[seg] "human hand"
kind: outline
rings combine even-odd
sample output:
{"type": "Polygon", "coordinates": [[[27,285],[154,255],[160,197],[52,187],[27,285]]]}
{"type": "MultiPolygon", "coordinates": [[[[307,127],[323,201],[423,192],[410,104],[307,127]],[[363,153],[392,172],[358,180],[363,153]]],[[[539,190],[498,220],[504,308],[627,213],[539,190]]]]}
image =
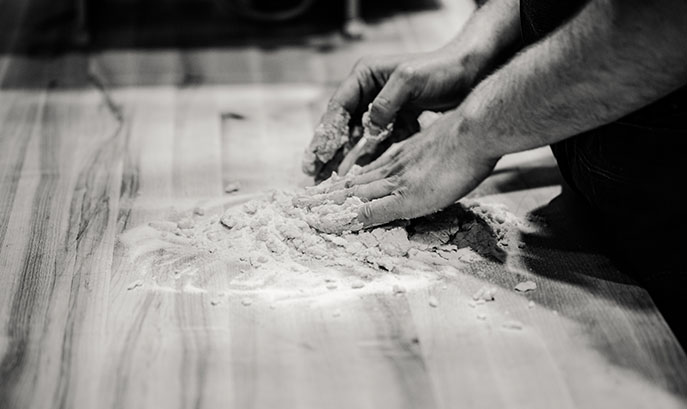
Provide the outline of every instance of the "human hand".
{"type": "Polygon", "coordinates": [[[490,174],[499,158],[490,154],[473,132],[462,126],[455,111],[440,118],[428,129],[394,145],[375,161],[362,168],[357,175],[344,181],[320,189],[314,188],[310,191],[315,194],[314,200],[325,202],[343,203],[347,197],[356,196],[367,202],[360,207],[358,219],[366,228],[399,219],[411,219],[436,212],[454,203],[472,190],[490,174]]]}
{"type": "Polygon", "coordinates": [[[469,91],[476,77],[477,70],[469,66],[454,53],[439,50],[430,53],[364,58],[357,63],[352,72],[342,83],[332,97],[314,135],[303,161],[303,172],[314,176],[322,173],[323,169],[336,169],[338,163],[328,163],[340,161],[344,157],[340,152],[349,141],[349,124],[358,122],[360,117],[370,104],[370,120],[373,125],[382,129],[395,119],[394,141],[404,139],[417,131],[416,117],[424,110],[445,110],[456,106],[469,91]]]}

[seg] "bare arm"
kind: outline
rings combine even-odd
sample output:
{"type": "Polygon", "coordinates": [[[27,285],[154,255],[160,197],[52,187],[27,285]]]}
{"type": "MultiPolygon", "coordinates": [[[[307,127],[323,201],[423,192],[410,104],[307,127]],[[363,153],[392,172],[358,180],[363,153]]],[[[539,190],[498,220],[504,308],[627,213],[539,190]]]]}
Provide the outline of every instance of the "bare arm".
{"type": "MultiPolygon", "coordinates": [[[[393,70],[376,70],[380,75],[375,75],[375,70],[369,75],[358,75],[358,83],[363,84],[359,89],[368,90],[378,94],[368,97],[373,100],[370,110],[371,122],[383,129],[404,105],[410,103],[422,109],[444,109],[451,108],[459,104],[474,85],[493,70],[498,63],[512,56],[521,42],[519,4],[519,0],[491,0],[482,7],[475,11],[461,30],[448,44],[433,52],[421,54],[395,65],[393,70]],[[383,84],[380,90],[379,84],[383,84]]],[[[345,82],[332,99],[340,101],[344,105],[352,99],[347,96],[351,87],[345,82]]],[[[371,64],[366,64],[364,58],[358,66],[358,73],[366,71],[371,64]]]]}
{"type": "Polygon", "coordinates": [[[521,47],[520,11],[519,0],[491,0],[475,11],[457,35],[444,46],[439,49],[439,51],[456,57],[463,67],[469,68],[474,74],[475,79],[479,79],[492,71],[497,64],[510,58],[521,47]]]}
{"type": "Polygon", "coordinates": [[[687,2],[676,0],[596,0],[589,3],[574,19],[547,38],[522,52],[500,70],[482,82],[453,114],[460,124],[458,133],[473,135],[480,140],[479,145],[493,156],[499,157],[504,154],[549,144],[613,121],[657,100],[687,83],[687,2]]]}

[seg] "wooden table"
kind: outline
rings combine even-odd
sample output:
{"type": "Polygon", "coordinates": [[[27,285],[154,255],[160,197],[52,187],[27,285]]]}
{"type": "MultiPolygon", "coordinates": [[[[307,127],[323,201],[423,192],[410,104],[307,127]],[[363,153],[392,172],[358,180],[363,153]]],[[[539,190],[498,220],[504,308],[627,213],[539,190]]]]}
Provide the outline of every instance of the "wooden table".
{"type": "Polygon", "coordinates": [[[400,14],[368,28],[366,40],[324,55],[300,46],[268,50],[256,48],[133,51],[123,50],[45,58],[0,54],[0,408],[361,408],[494,408],[670,408],[687,406],[687,359],[645,291],[617,272],[597,250],[580,213],[560,194],[559,178],[547,149],[503,158],[495,174],[473,194],[485,200],[504,203],[521,217],[533,211],[549,225],[523,235],[524,249],[515,249],[506,262],[400,295],[377,293],[326,303],[305,300],[272,307],[258,298],[247,308],[237,298],[212,306],[208,293],[162,292],[144,288],[126,290],[136,275],[117,245],[119,234],[180,209],[226,201],[221,190],[227,181],[241,180],[244,198],[268,188],[301,186],[309,182],[299,173],[300,155],[332,89],[360,54],[431,49],[450,37],[467,15],[463,6],[415,14],[400,14]],[[499,286],[498,301],[488,307],[488,321],[478,320],[467,300],[484,283],[499,286]],[[511,290],[525,277],[537,282],[538,290],[524,295],[511,290]],[[512,317],[524,323],[522,330],[504,330],[499,324],[512,317]],[[430,294],[438,298],[438,308],[427,305],[430,294]]]}
{"type": "Polygon", "coordinates": [[[299,158],[326,90],[313,86],[258,86],[121,88],[106,94],[94,87],[86,90],[4,91],[0,114],[2,126],[0,173],[0,320],[4,335],[0,340],[1,369],[0,406],[9,408],[204,407],[268,408],[433,407],[684,407],[687,402],[687,360],[645,292],[615,271],[608,261],[579,241],[580,229],[565,230],[567,216],[554,198],[560,191],[551,157],[545,149],[503,159],[496,173],[477,191],[523,215],[537,208],[553,227],[523,238],[527,246],[497,270],[469,274],[400,296],[389,293],[368,294],[331,303],[295,302],[273,309],[258,300],[248,308],[235,299],[214,307],[206,294],[127,290],[133,274],[116,250],[117,234],[147,221],[161,218],[172,210],[221,200],[224,181],[241,180],[246,193],[306,183],[299,171],[299,158]],[[489,307],[489,322],[479,321],[467,303],[472,293],[487,282],[501,286],[497,306],[489,307]],[[510,290],[524,276],[535,281],[539,288],[526,296],[510,290]],[[498,324],[509,316],[524,322],[522,331],[504,331],[498,324]],[[570,236],[547,236],[556,225],[570,236]],[[439,308],[427,306],[430,293],[439,299],[439,308]],[[537,307],[527,308],[531,298],[537,307]]]}

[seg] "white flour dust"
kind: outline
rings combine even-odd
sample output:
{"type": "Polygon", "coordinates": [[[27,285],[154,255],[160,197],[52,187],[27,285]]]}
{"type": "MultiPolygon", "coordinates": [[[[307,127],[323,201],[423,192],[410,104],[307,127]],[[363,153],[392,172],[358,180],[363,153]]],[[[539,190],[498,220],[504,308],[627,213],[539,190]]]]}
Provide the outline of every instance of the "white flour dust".
{"type": "Polygon", "coordinates": [[[324,203],[313,206],[302,206],[303,192],[274,191],[261,198],[228,209],[221,215],[208,215],[205,210],[196,208],[172,220],[154,221],[126,232],[120,240],[136,273],[134,289],[145,288],[163,291],[210,293],[212,305],[217,305],[230,296],[238,297],[250,304],[247,297],[263,297],[272,300],[301,299],[307,297],[344,297],[372,292],[403,293],[413,288],[425,287],[455,274],[470,265],[504,259],[509,233],[516,231],[519,220],[503,207],[469,202],[458,204],[432,216],[366,230],[356,221],[356,208],[363,203],[357,198],[348,198],[342,206],[324,203]]]}

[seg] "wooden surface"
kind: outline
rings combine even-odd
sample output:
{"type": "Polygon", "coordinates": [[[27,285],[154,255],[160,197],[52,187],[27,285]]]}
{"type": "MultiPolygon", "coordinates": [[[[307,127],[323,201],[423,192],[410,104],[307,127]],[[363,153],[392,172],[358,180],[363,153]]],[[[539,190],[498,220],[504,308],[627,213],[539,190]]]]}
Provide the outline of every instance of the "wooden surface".
{"type": "Polygon", "coordinates": [[[646,293],[620,274],[597,251],[581,216],[560,193],[557,173],[546,149],[504,158],[495,173],[474,195],[505,204],[519,216],[533,212],[547,221],[548,229],[523,234],[524,249],[513,251],[506,263],[488,270],[467,273],[397,297],[385,292],[325,302],[306,301],[272,305],[258,297],[250,307],[235,299],[212,306],[209,294],[126,289],[137,276],[117,246],[118,234],[179,209],[223,201],[222,187],[226,181],[241,180],[246,195],[272,187],[297,186],[308,182],[299,172],[300,155],[331,90],[359,54],[426,49],[452,35],[446,21],[461,21],[468,9],[455,6],[443,10],[395,16],[369,28],[368,40],[322,54],[303,47],[173,50],[119,50],[45,58],[8,54],[0,56],[0,344],[0,408],[459,408],[647,408],[687,407],[687,360],[646,293]],[[499,286],[498,301],[487,307],[488,321],[479,321],[467,300],[485,282],[499,286]],[[539,289],[525,295],[512,292],[513,285],[525,277],[535,281],[539,289]],[[508,319],[520,319],[523,330],[503,330],[499,324],[508,319]],[[437,309],[427,305],[430,294],[440,301],[437,309]]]}

